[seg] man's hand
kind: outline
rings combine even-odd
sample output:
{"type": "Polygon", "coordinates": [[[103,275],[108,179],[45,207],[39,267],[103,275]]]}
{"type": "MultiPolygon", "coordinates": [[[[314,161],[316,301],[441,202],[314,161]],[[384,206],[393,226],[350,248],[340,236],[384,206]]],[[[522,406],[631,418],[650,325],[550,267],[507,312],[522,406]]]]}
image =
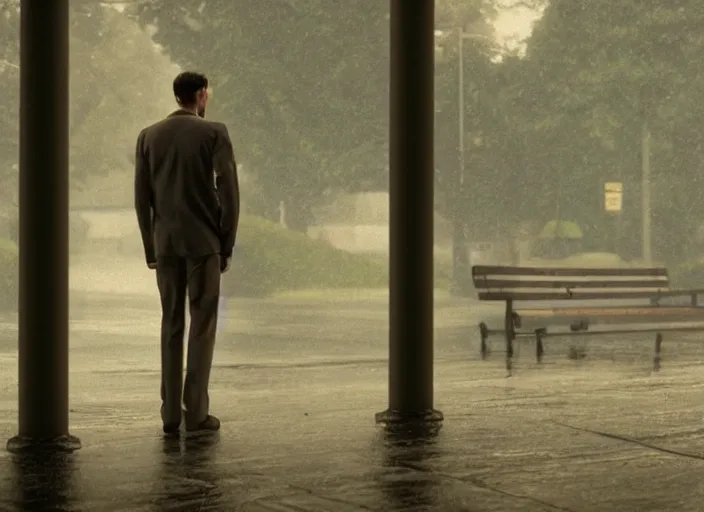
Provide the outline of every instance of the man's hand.
{"type": "Polygon", "coordinates": [[[154,270],[157,268],[157,263],[155,262],[147,262],[147,265],[149,269],[154,270]]]}
{"type": "Polygon", "coordinates": [[[230,269],[231,265],[232,256],[224,257],[226,256],[221,256],[221,266],[220,264],[221,269],[221,273],[225,273],[230,269]]]}

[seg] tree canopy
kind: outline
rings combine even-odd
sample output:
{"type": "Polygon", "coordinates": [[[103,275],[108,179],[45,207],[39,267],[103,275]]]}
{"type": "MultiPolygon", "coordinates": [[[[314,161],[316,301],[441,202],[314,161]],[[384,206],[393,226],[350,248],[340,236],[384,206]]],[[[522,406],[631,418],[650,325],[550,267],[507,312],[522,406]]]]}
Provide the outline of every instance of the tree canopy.
{"type": "Polygon", "coordinates": [[[306,225],[311,207],[331,190],[337,187],[353,190],[377,189],[385,186],[387,115],[386,99],[388,50],[388,3],[353,0],[332,5],[324,0],[289,1],[263,0],[256,2],[241,0],[215,0],[201,4],[176,0],[156,0],[139,4],[137,13],[143,24],[156,26],[155,39],[181,67],[204,70],[213,83],[214,97],[210,115],[229,124],[235,142],[238,159],[254,172],[268,202],[260,207],[274,209],[280,201],[286,201],[294,223],[306,225]]]}
{"type": "MultiPolygon", "coordinates": [[[[295,227],[305,227],[310,219],[310,209],[325,200],[326,194],[388,189],[387,163],[389,42],[388,37],[389,3],[364,0],[352,0],[332,4],[326,0],[263,0],[255,3],[243,0],[214,0],[201,4],[177,0],[151,0],[137,4],[133,11],[142,23],[155,27],[155,39],[175,62],[185,68],[201,69],[212,78],[215,94],[211,115],[228,123],[234,136],[239,160],[255,175],[260,186],[264,188],[262,211],[271,210],[284,200],[295,227]]],[[[438,0],[437,25],[445,29],[462,27],[490,35],[491,27],[487,22],[496,12],[491,0],[438,0]]],[[[476,45],[468,45],[467,56],[477,53],[476,45]]]]}
{"type": "Polygon", "coordinates": [[[702,137],[702,76],[704,7],[693,1],[679,0],[665,4],[654,0],[595,1],[587,3],[574,0],[551,0],[528,42],[526,59],[506,64],[519,70],[504,88],[502,108],[512,119],[507,135],[513,139],[515,150],[503,154],[522,166],[514,173],[518,186],[511,204],[523,204],[515,213],[523,217],[531,215],[542,220],[554,217],[558,211],[598,231],[609,230],[609,220],[603,212],[603,182],[623,181],[625,191],[624,219],[635,251],[638,246],[640,213],[641,147],[643,129],[646,121],[652,134],[653,206],[657,244],[664,259],[674,254],[669,248],[688,239],[704,214],[695,184],[700,180],[702,137]]]}
{"type": "MultiPolygon", "coordinates": [[[[170,95],[170,81],[173,77],[174,67],[154,46],[149,34],[143,31],[137,23],[110,7],[91,0],[73,0],[71,4],[70,79],[70,131],[72,183],[78,186],[88,174],[94,175],[129,168],[136,136],[140,128],[166,114],[173,105],[170,95]]],[[[4,171],[0,174],[6,182],[3,190],[12,192],[16,189],[14,173],[11,169],[18,159],[19,119],[19,2],[12,0],[0,0],[0,80],[4,93],[0,103],[0,167],[4,171]]]]}
{"type": "MultiPolygon", "coordinates": [[[[704,214],[698,192],[702,163],[704,107],[702,87],[704,7],[693,0],[625,0],[621,1],[539,0],[508,2],[545,9],[522,54],[508,52],[492,43],[494,18],[506,2],[487,0],[437,0],[437,27],[440,31],[436,69],[436,123],[437,207],[443,214],[461,216],[473,229],[475,237],[490,237],[527,220],[543,222],[560,217],[579,222],[589,234],[604,238],[613,223],[603,209],[603,182],[623,181],[625,193],[623,224],[636,253],[639,245],[642,140],[645,130],[652,134],[653,215],[660,256],[669,257],[668,247],[687,247],[704,214]],[[463,42],[464,133],[459,134],[459,60],[456,34],[461,30],[469,37],[463,42]],[[459,136],[466,150],[465,189],[457,188],[459,136]]],[[[350,0],[333,4],[326,0],[210,0],[196,3],[183,0],[145,0],[130,2],[127,13],[153,32],[153,39],[178,66],[205,72],[213,83],[213,100],[208,116],[229,124],[239,160],[261,189],[254,213],[271,215],[284,200],[291,227],[306,228],[312,209],[336,193],[387,189],[388,73],[388,2],[350,0]]],[[[132,126],[157,118],[153,98],[172,99],[168,87],[173,71],[164,65],[164,57],[144,51],[149,38],[124,16],[92,0],[74,0],[72,23],[73,82],[72,119],[74,158],[86,169],[102,162],[112,168],[129,154],[93,155],[90,148],[131,147],[132,126]],[[114,134],[98,135],[106,117],[118,119],[125,128],[124,142],[110,144],[114,134]],[[133,106],[118,114],[108,105],[133,106]]],[[[0,80],[9,86],[0,107],[1,154],[7,156],[16,128],[17,87],[16,1],[0,0],[0,80]]]]}

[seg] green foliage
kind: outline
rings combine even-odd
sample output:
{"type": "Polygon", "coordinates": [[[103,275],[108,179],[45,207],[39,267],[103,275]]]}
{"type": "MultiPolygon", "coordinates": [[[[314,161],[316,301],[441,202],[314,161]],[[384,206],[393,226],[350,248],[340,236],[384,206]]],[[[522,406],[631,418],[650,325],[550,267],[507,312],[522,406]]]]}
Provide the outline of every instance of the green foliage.
{"type": "Polygon", "coordinates": [[[17,57],[19,50],[19,39],[17,35],[18,16],[17,15],[18,3],[10,0],[0,0],[0,81],[3,85],[3,98],[0,102],[0,180],[2,180],[2,188],[6,188],[7,184],[4,178],[5,171],[9,171],[16,158],[16,144],[17,136],[16,108],[19,103],[19,91],[17,85],[19,78],[19,65],[17,57]]]}
{"type": "Polygon", "coordinates": [[[19,253],[17,244],[13,241],[8,239],[0,238],[0,310],[6,311],[14,309],[17,305],[18,283],[18,259],[19,253]]]}
{"type": "MultiPolygon", "coordinates": [[[[437,27],[451,35],[438,42],[436,139],[437,207],[446,217],[462,217],[481,237],[507,233],[525,220],[541,224],[551,219],[573,219],[590,232],[608,233],[613,223],[603,212],[603,182],[623,181],[625,193],[622,227],[629,240],[619,243],[635,256],[639,249],[641,138],[646,121],[652,133],[653,216],[658,260],[673,260],[695,250],[690,238],[704,215],[704,204],[701,200],[704,105],[704,7],[696,0],[620,0],[564,0],[513,2],[546,5],[543,18],[536,25],[525,56],[505,54],[497,61],[498,49],[487,40],[498,3],[490,0],[437,0],[437,27]],[[452,36],[460,27],[471,36],[464,44],[464,108],[465,190],[458,188],[458,39],[452,36]]],[[[388,2],[309,0],[213,0],[203,3],[180,0],[146,0],[129,4],[139,22],[157,29],[154,38],[179,66],[203,70],[213,79],[214,97],[209,116],[229,123],[239,159],[263,189],[260,213],[270,215],[285,200],[288,223],[302,229],[310,221],[310,210],[333,192],[386,189],[387,174],[388,2]]],[[[128,32],[104,31],[116,25],[108,20],[74,27],[75,49],[86,54],[105,39],[106,55],[94,62],[121,61],[129,63],[111,74],[100,68],[83,75],[83,84],[120,83],[120,77],[139,72],[130,68],[137,54],[107,54],[128,32]]],[[[17,39],[8,38],[7,18],[0,20],[0,51],[10,52],[17,39]]],[[[73,0],[74,13],[91,12],[96,2],[73,0]]],[[[0,102],[0,109],[13,109],[11,102],[0,102]]],[[[110,95],[119,96],[120,88],[107,88],[110,95]]],[[[106,136],[99,147],[111,147],[106,136]]],[[[5,65],[0,77],[13,71],[5,65]]],[[[144,93],[150,97],[158,95],[156,89],[144,93]]]]}
{"type": "Polygon", "coordinates": [[[500,69],[494,61],[500,55],[500,49],[494,41],[494,31],[489,22],[493,5],[489,2],[475,0],[467,2],[444,2],[447,11],[440,11],[438,26],[450,26],[437,41],[436,72],[436,116],[435,120],[436,206],[438,212],[446,217],[463,219],[477,232],[484,225],[487,231],[495,230],[497,215],[495,202],[497,185],[501,185],[501,175],[496,175],[493,161],[506,132],[497,113],[497,75],[500,69]],[[461,101],[463,106],[464,187],[460,189],[460,143],[459,122],[461,101]],[[462,47],[460,53],[460,29],[462,25],[462,47]],[[464,85],[462,98],[460,98],[460,82],[464,85]],[[460,55],[462,59],[462,69],[460,69],[460,55]]]}
{"type": "MultiPolygon", "coordinates": [[[[255,177],[270,205],[268,210],[275,211],[281,199],[286,202],[289,225],[295,228],[305,228],[311,211],[329,192],[387,190],[388,73],[389,57],[388,25],[389,3],[359,0],[331,3],[327,0],[287,1],[216,0],[202,5],[182,0],[153,0],[139,3],[133,10],[142,23],[156,26],[155,39],[180,66],[204,70],[212,79],[215,93],[210,115],[229,124],[236,142],[238,158],[255,177]]],[[[465,198],[452,196],[457,168],[457,94],[456,41],[447,41],[445,59],[438,69],[438,167],[442,173],[438,206],[446,213],[452,213],[446,203],[467,204],[465,198]]],[[[466,42],[465,57],[469,91],[465,115],[471,148],[468,166],[481,170],[472,177],[483,177],[492,148],[474,143],[496,127],[484,118],[493,117],[490,95],[491,58],[497,50],[473,39],[466,42]]],[[[436,25],[446,33],[462,27],[472,34],[484,36],[484,41],[494,36],[489,20],[497,13],[494,0],[442,0],[437,3],[436,25]]],[[[488,197],[475,189],[471,200],[488,197]]]]}
{"type": "Polygon", "coordinates": [[[115,10],[90,0],[71,1],[71,72],[70,79],[71,123],[70,127],[72,179],[79,185],[88,174],[102,174],[131,167],[136,135],[143,127],[160,119],[176,108],[171,87],[177,68],[153,46],[150,36],[133,20],[115,10]]]}
{"type": "Polygon", "coordinates": [[[507,215],[517,219],[572,218],[589,228],[606,227],[611,221],[603,212],[603,182],[621,180],[624,184],[624,224],[633,227],[628,232],[631,246],[639,247],[641,140],[646,121],[652,133],[652,173],[654,237],[658,259],[679,259],[688,248],[691,234],[704,216],[704,207],[699,199],[704,138],[701,128],[704,117],[702,83],[704,8],[693,0],[664,2],[626,0],[618,2],[605,1],[551,0],[528,42],[527,58],[508,60],[500,65],[509,80],[502,88],[496,106],[507,120],[504,147],[495,162],[496,175],[510,176],[514,187],[504,188],[507,215]]]}
{"type": "Polygon", "coordinates": [[[704,289],[704,261],[703,257],[698,259],[689,261],[677,265],[670,273],[670,278],[673,285],[680,288],[695,289],[704,289]]]}
{"type": "Polygon", "coordinates": [[[313,240],[301,233],[285,229],[274,223],[257,217],[243,217],[241,223],[231,271],[223,277],[223,293],[229,295],[252,296],[268,295],[274,292],[307,289],[340,288],[375,288],[386,287],[388,282],[386,265],[382,262],[366,256],[353,254],[334,248],[324,241],[313,240]]]}
{"type": "MultiPolygon", "coordinates": [[[[170,92],[170,83],[175,73],[169,61],[154,48],[150,37],[137,23],[113,9],[92,0],[72,0],[71,5],[70,131],[72,184],[80,186],[87,174],[105,173],[130,166],[136,134],[143,126],[168,113],[173,105],[170,92]]],[[[19,3],[12,0],[0,0],[0,82],[3,92],[0,102],[0,181],[3,196],[11,199],[17,188],[16,172],[12,166],[17,163],[19,133],[19,3]]]]}
{"type": "Polygon", "coordinates": [[[214,94],[209,116],[227,122],[232,133],[238,158],[258,178],[273,211],[282,199],[286,202],[290,226],[302,228],[307,224],[311,207],[330,189],[360,190],[385,188],[387,114],[386,97],[388,58],[387,2],[346,1],[332,4],[327,0],[286,1],[276,0],[216,0],[203,4],[180,0],[155,0],[139,4],[136,14],[142,22],[157,27],[155,39],[179,66],[203,70],[211,78],[214,94]]]}
{"type": "MultiPolygon", "coordinates": [[[[80,252],[86,244],[89,230],[89,223],[80,214],[73,212],[69,212],[69,228],[70,250],[72,254],[80,252]]],[[[0,250],[2,250],[2,244],[6,244],[15,245],[19,243],[19,220],[13,211],[11,214],[0,218],[0,250]]]]}
{"type": "Polygon", "coordinates": [[[89,223],[79,214],[71,212],[69,216],[69,230],[70,250],[72,254],[80,253],[85,246],[87,242],[89,227],[89,223]]]}

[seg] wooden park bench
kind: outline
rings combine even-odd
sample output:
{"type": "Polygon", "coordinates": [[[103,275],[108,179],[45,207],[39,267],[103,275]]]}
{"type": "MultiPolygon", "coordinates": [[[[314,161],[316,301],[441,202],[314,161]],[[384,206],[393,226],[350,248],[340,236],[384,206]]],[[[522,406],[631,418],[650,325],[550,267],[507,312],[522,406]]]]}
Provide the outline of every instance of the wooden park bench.
{"type": "Polygon", "coordinates": [[[515,339],[522,337],[535,338],[536,360],[541,363],[544,353],[544,338],[555,336],[648,333],[655,333],[653,365],[656,372],[660,367],[663,331],[686,332],[704,331],[704,305],[699,305],[699,296],[704,294],[704,290],[671,289],[666,268],[556,268],[489,266],[473,266],[472,271],[473,281],[480,301],[496,301],[505,303],[503,328],[490,329],[485,322],[480,323],[481,357],[486,360],[489,351],[488,338],[493,335],[503,334],[506,342],[506,368],[511,375],[515,339]],[[521,327],[531,322],[532,328],[521,327]],[[595,331],[590,328],[595,324],[599,326],[595,331]]]}

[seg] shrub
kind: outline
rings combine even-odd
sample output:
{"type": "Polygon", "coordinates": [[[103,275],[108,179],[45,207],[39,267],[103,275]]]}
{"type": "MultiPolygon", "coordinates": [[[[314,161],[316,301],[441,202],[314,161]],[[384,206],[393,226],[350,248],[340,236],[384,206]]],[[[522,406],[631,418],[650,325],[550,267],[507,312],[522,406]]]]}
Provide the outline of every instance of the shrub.
{"type": "Polygon", "coordinates": [[[378,259],[346,252],[335,248],[324,241],[312,239],[304,234],[283,228],[277,224],[257,217],[244,217],[241,221],[231,270],[223,278],[223,295],[260,296],[282,291],[330,288],[369,288],[386,287],[388,282],[386,263],[378,259]]]}
{"type": "MultiPolygon", "coordinates": [[[[81,251],[85,245],[87,238],[89,227],[88,222],[78,213],[71,211],[69,214],[69,239],[70,243],[69,247],[71,253],[77,253],[81,251]]],[[[18,243],[19,239],[19,218],[15,215],[10,217],[6,217],[0,220],[0,232],[4,234],[0,236],[6,236],[9,240],[18,243]]]]}
{"type": "Polygon", "coordinates": [[[81,252],[86,244],[89,228],[89,224],[78,212],[70,212],[69,219],[70,253],[75,254],[81,252]]]}
{"type": "Polygon", "coordinates": [[[18,260],[19,252],[17,244],[13,240],[0,238],[0,285],[2,288],[0,291],[0,310],[6,311],[15,309],[17,305],[18,281],[18,260]]]}
{"type": "Polygon", "coordinates": [[[677,265],[674,269],[670,271],[670,278],[673,285],[674,286],[682,288],[704,288],[704,259],[699,259],[677,265]]]}

